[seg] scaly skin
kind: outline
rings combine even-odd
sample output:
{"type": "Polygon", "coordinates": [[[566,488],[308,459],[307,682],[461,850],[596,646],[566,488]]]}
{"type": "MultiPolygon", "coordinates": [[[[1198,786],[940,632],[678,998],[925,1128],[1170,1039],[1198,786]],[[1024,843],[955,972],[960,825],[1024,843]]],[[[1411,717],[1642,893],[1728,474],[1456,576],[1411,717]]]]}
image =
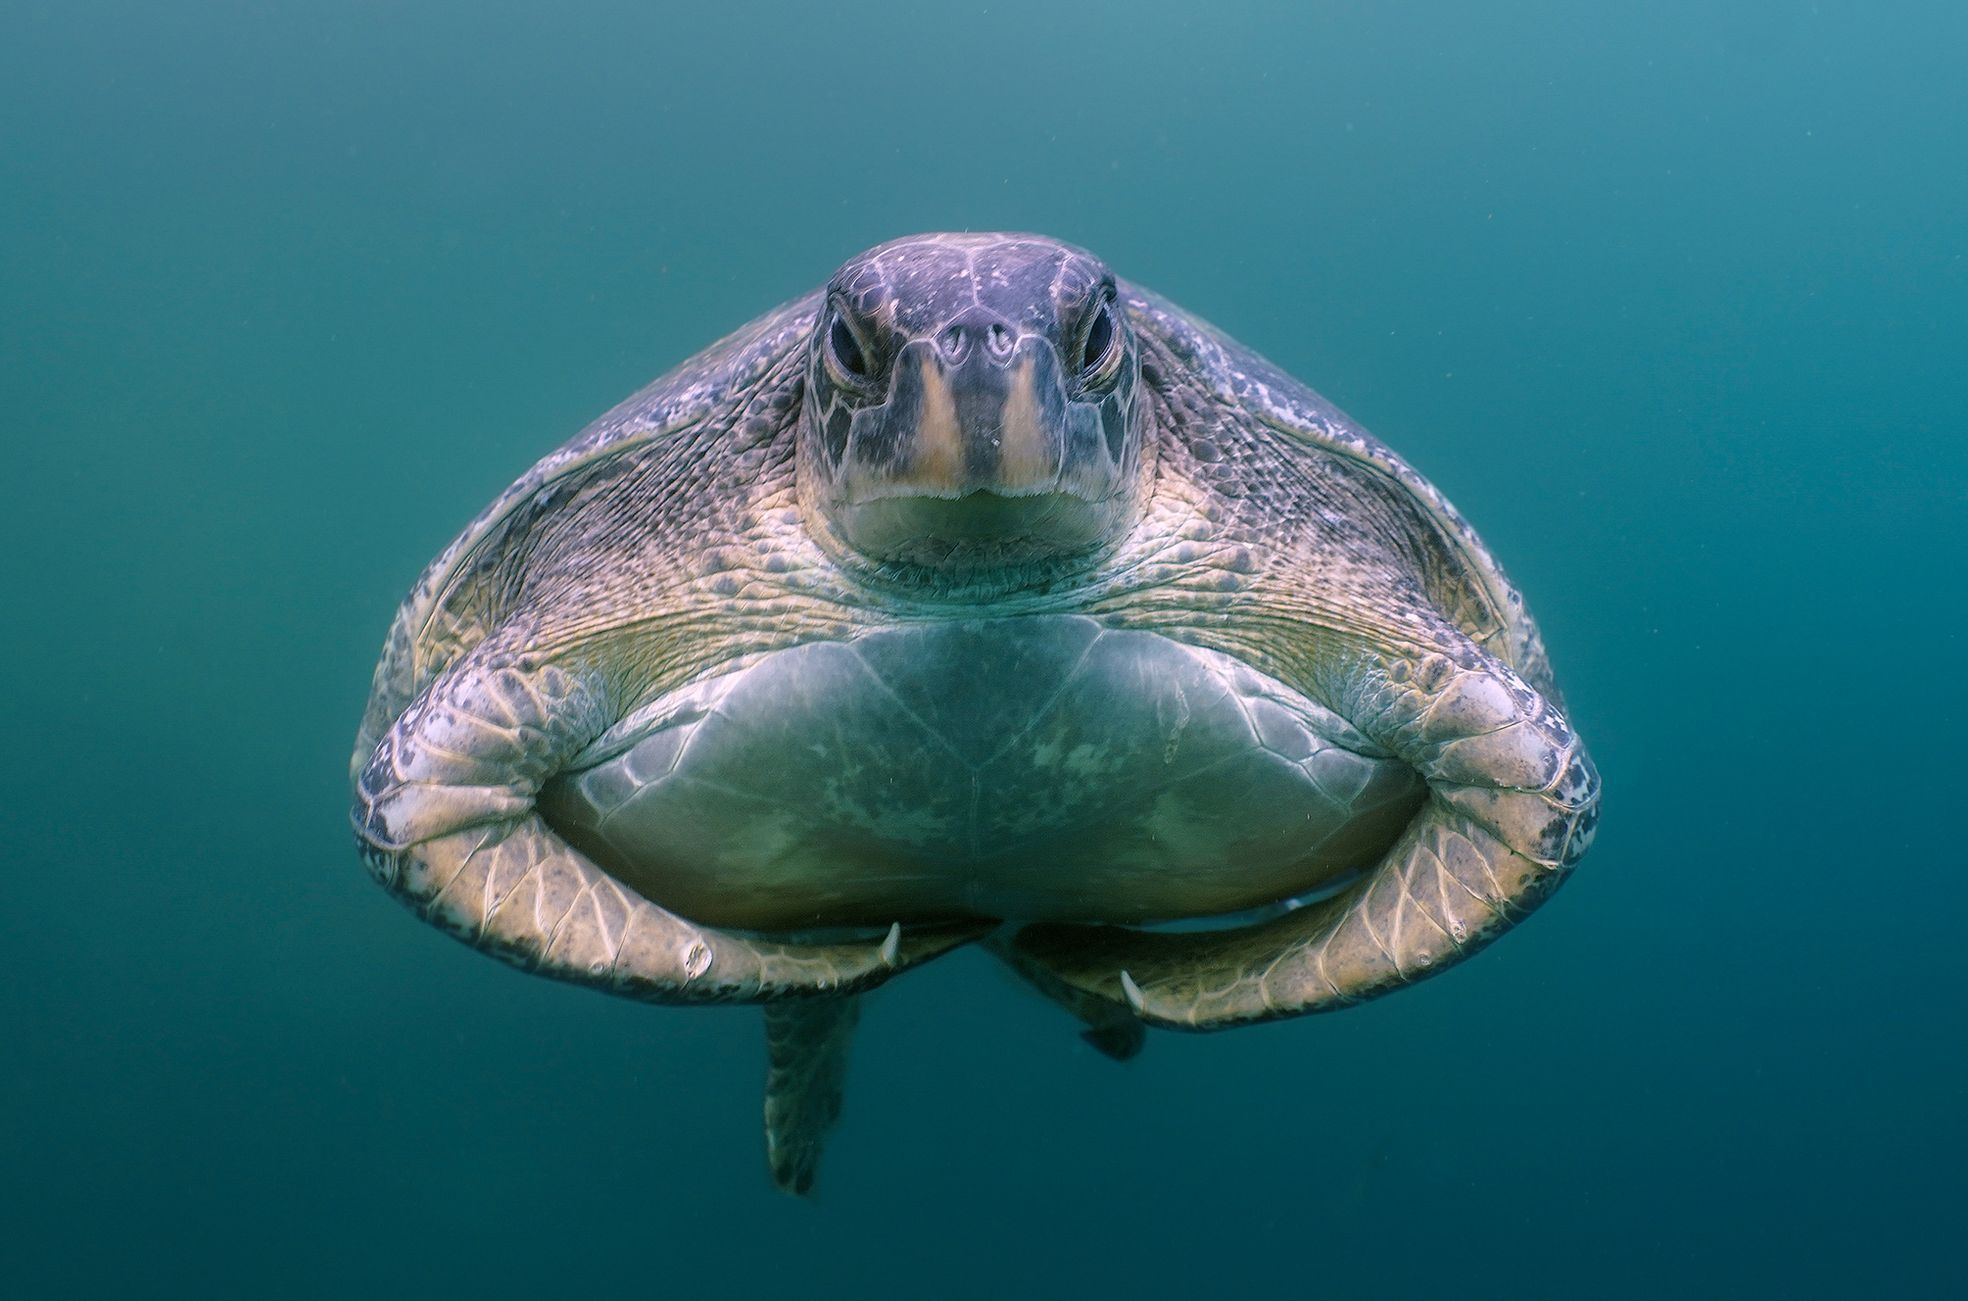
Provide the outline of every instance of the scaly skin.
{"type": "MultiPolygon", "coordinates": [[[[1379,865],[1341,896],[1240,931],[1165,935],[1083,926],[1036,926],[995,942],[1001,957],[1096,1030],[1108,1051],[1131,1052],[1135,1022],[1203,1030],[1348,1005],[1441,970],[1485,945],[1548,897],[1591,840],[1599,782],[1562,709],[1541,642],[1518,595],[1464,521],[1402,461],[1299,383],[1150,294],[1121,284],[1119,301],[1140,366],[1122,496],[1136,513],[1111,546],[1020,580],[1013,572],[953,595],[893,566],[857,563],[813,510],[812,471],[800,454],[820,295],[787,304],[638,394],[524,476],[428,569],[392,627],[355,751],[357,836],[378,880],[422,915],[481,949],[538,972],[657,1002],[756,1001],[857,992],[977,936],[988,924],[838,945],[768,940],[695,924],[626,889],[569,846],[533,810],[541,785],[612,724],[645,702],[749,656],[921,620],[1034,613],[1074,613],[1226,652],[1322,704],[1424,776],[1432,797],[1379,865]]],[[[782,1184],[803,1186],[836,1105],[848,1018],[824,1005],[774,1021],[772,1164],[782,1184]]],[[[933,237],[970,260],[972,278],[994,248],[988,237],[933,237]]],[[[942,266],[899,249],[884,266],[942,266]]]]}

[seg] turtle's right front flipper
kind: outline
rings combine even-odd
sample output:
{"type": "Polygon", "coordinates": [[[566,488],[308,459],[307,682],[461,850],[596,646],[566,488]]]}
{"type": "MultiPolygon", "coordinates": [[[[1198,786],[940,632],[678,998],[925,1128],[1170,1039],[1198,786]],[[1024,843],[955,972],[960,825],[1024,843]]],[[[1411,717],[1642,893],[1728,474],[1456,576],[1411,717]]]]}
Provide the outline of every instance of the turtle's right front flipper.
{"type": "Polygon", "coordinates": [[[920,929],[880,941],[849,944],[803,944],[772,941],[698,925],[639,896],[590,862],[545,823],[533,806],[538,791],[566,760],[613,721],[603,687],[594,678],[493,640],[482,645],[438,677],[389,728],[357,779],[353,820],[363,854],[381,883],[422,916],[476,948],[538,973],[653,1002],[760,1002],[799,992],[858,992],[974,938],[985,928],[920,929]]]}
{"type": "Polygon", "coordinates": [[[1362,1001],[1444,969],[1482,948],[1547,899],[1589,844],[1597,816],[1599,780],[1586,751],[1554,702],[1454,629],[1436,628],[1434,644],[1420,651],[1367,647],[1327,668],[1322,695],[1362,732],[1412,765],[1430,783],[1430,798],[1376,867],[1344,893],[1256,925],[1208,933],[1151,933],[1119,927],[1050,924],[1027,927],[1003,941],[1021,969],[1034,969],[1081,996],[1128,1009],[1147,1023],[1174,1029],[1206,1030],[1324,1010],[1362,1001]]]}

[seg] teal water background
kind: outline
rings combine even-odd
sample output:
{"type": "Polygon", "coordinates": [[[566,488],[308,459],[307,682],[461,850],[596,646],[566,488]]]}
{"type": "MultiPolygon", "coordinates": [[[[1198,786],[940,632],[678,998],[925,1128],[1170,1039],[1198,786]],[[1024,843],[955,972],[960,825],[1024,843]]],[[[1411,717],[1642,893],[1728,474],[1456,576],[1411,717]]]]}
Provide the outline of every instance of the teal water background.
{"type": "Polygon", "coordinates": [[[1961,1181],[1968,1077],[1961,774],[1968,497],[1966,9],[1944,3],[1050,4],[104,4],[87,1],[0,12],[0,649],[6,742],[0,746],[0,1290],[11,1296],[1189,1296],[1965,1296],[1961,1181]],[[1033,228],[1077,242],[1277,359],[1368,424],[1456,500],[1526,591],[1607,785],[1601,837],[1568,888],[1515,935],[1441,979],[1349,1012],[1209,1037],[1159,1036],[1127,1067],[1097,1058],[1061,1018],[967,953],[900,980],[870,1000],[843,1122],[810,1205],[769,1189],[756,1128],[762,1053],[754,1011],[653,1009],[522,976],[426,929],[367,881],[346,831],[346,754],[390,611],[426,560],[529,463],[648,378],[882,238],[936,228],[1033,228]]]}

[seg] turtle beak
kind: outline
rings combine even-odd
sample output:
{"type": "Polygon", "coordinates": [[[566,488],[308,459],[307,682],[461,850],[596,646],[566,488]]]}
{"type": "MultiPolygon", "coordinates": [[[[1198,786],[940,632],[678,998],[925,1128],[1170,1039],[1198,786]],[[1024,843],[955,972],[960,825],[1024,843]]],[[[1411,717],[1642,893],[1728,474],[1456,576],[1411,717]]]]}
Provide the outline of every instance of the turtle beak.
{"type": "Polygon", "coordinates": [[[995,567],[1085,552],[1111,538],[1126,511],[1123,461],[1109,449],[1098,404],[1072,400],[1059,352],[1050,337],[1018,331],[1006,320],[975,307],[929,335],[914,337],[895,354],[884,402],[856,408],[825,494],[823,506],[836,534],[848,547],[876,560],[951,569],[995,567]]]}
{"type": "Polygon", "coordinates": [[[948,327],[933,340],[915,340],[898,355],[886,406],[858,415],[840,486],[845,499],[836,510],[836,525],[849,545],[872,557],[940,568],[1002,564],[1086,550],[1100,541],[1107,529],[1106,511],[1061,482],[1068,444],[1068,406],[1056,352],[1049,340],[984,328],[948,327]]]}
{"type": "Polygon", "coordinates": [[[1066,398],[1057,355],[1049,341],[1035,336],[1016,337],[1002,321],[972,319],[951,324],[931,339],[913,340],[896,358],[888,403],[858,419],[843,486],[849,500],[867,502],[896,497],[956,499],[980,492],[1017,499],[1057,488],[1066,444],[1066,398]]]}

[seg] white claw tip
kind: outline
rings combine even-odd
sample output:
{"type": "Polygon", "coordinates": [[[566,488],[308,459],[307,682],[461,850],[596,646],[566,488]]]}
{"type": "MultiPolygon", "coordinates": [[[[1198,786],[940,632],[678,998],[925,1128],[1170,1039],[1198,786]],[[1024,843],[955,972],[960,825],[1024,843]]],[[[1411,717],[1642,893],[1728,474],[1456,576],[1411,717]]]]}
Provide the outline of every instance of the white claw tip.
{"type": "Polygon", "coordinates": [[[1141,1015],[1144,1010],[1144,996],[1139,986],[1125,969],[1119,973],[1123,993],[1129,1006],[1136,1015],[1141,1015]]]}
{"type": "Polygon", "coordinates": [[[901,932],[899,923],[892,924],[880,947],[880,957],[882,962],[889,967],[895,966],[899,959],[899,947],[901,932]]]}

